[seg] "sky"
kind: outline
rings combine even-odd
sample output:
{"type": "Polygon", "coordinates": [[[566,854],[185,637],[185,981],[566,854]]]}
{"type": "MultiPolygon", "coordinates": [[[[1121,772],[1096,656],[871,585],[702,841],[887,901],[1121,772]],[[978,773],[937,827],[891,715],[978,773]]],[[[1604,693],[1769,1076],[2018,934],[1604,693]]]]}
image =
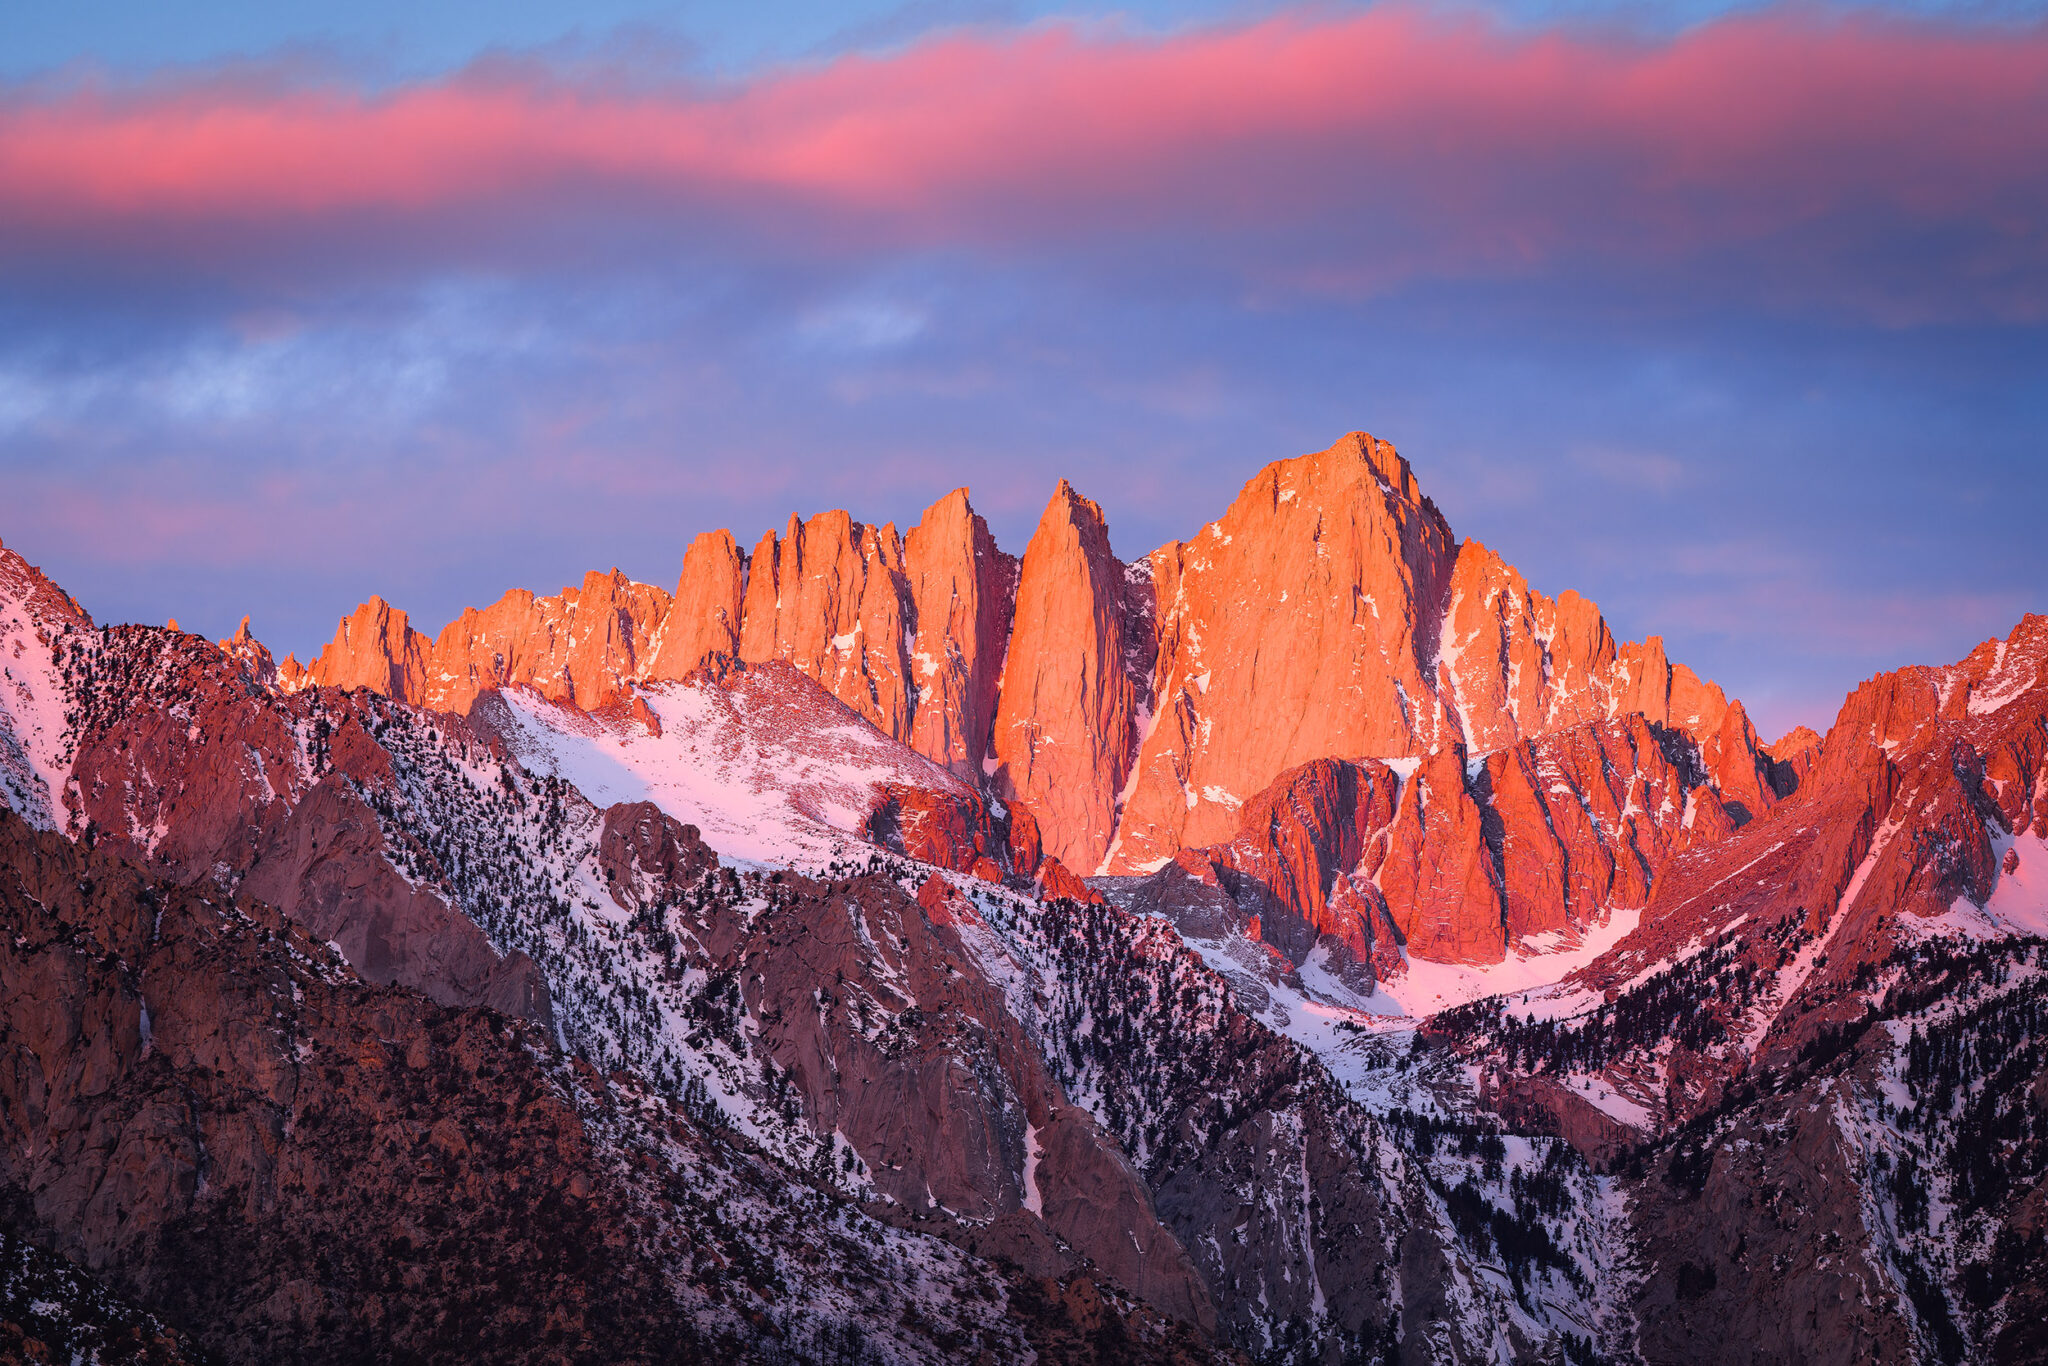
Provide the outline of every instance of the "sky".
{"type": "Polygon", "coordinates": [[[1125,559],[1200,530],[1261,466],[1365,429],[1396,444],[1457,532],[1494,546],[1545,593],[1574,588],[1600,603],[1618,637],[1663,634],[1671,654],[1744,699],[1766,735],[1830,721],[1845,691],[1878,669],[1955,659],[2048,598],[2048,4],[1799,5],[1145,3],[1104,10],[1049,4],[274,3],[0,2],[0,535],[106,621],[167,619],[221,637],[246,613],[265,642],[308,659],[358,601],[381,593],[427,630],[516,586],[547,592],[610,566],[669,587],[696,532],[727,526],[747,545],[790,516],[837,508],[902,527],[962,483],[1004,547],[1019,553],[1060,476],[1100,503],[1125,559]]]}

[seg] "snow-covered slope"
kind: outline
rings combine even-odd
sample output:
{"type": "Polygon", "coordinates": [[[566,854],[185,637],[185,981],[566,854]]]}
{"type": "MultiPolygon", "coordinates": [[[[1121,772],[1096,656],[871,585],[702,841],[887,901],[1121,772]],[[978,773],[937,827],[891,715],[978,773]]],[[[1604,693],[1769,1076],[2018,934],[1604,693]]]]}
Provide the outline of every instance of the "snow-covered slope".
{"type": "Polygon", "coordinates": [[[61,796],[68,769],[65,735],[66,688],[52,651],[68,631],[89,624],[74,604],[20,557],[0,546],[0,801],[41,829],[58,829],[66,823],[61,796]]]}
{"type": "Polygon", "coordinates": [[[880,786],[893,783],[964,795],[968,790],[948,771],[884,734],[850,708],[787,665],[771,664],[733,673],[724,682],[707,677],[641,685],[635,695],[646,708],[594,714],[548,700],[530,689],[512,688],[479,701],[476,721],[497,730],[525,769],[566,779],[598,807],[649,800],[675,819],[698,827],[706,843],[730,860],[810,868],[870,853],[862,832],[880,786]]]}
{"type": "Polygon", "coordinates": [[[2048,839],[2036,830],[2010,835],[1995,832],[1991,842],[1998,871],[1991,895],[1979,906],[1966,897],[1958,897],[1947,914],[1921,922],[1922,931],[1929,934],[1958,933],[1975,938],[1994,938],[2010,935],[2048,937],[2048,839]]]}

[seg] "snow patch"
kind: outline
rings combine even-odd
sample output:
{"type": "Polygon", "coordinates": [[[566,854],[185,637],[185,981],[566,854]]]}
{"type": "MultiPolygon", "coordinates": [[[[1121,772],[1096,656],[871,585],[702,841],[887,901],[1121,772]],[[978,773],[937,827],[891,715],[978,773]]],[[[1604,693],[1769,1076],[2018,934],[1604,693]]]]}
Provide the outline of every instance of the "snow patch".
{"type": "Polygon", "coordinates": [[[2031,831],[2013,836],[1993,836],[1993,862],[1998,871],[1992,893],[1981,907],[1964,897],[1957,899],[1946,914],[1923,921],[1919,927],[1925,934],[1960,933],[1975,938],[1995,938],[2013,935],[2048,937],[2048,840],[2031,831]],[[2004,871],[2007,858],[2013,856],[2016,865],[2011,873],[2004,871]]]}
{"type": "Polygon", "coordinates": [[[808,681],[761,672],[746,674],[732,689],[704,680],[644,685],[638,695],[659,720],[659,734],[552,702],[522,688],[501,692],[510,721],[506,739],[524,767],[569,780],[600,808],[622,802],[651,801],[671,817],[698,827],[706,843],[723,856],[765,864],[815,866],[868,849],[862,830],[882,784],[900,784],[962,795],[966,790],[952,774],[884,734],[808,681]]]}
{"type": "Polygon", "coordinates": [[[45,830],[63,829],[68,820],[60,799],[70,772],[64,743],[66,690],[48,641],[57,628],[39,619],[24,589],[0,577],[0,803],[15,809],[29,824],[45,830]]]}
{"type": "Polygon", "coordinates": [[[1039,1138],[1040,1129],[1027,1123],[1023,1174],[1023,1207],[1034,1215],[1043,1215],[1043,1204],[1041,1192],[1037,1180],[1037,1171],[1042,1154],[1039,1138]]]}
{"type": "Polygon", "coordinates": [[[1381,984],[1379,993],[1390,997],[1399,1009],[1393,1013],[1417,1019],[1447,1008],[1494,995],[1508,996],[1517,1013],[1528,1013],[1530,1006],[1560,999],[1557,989],[1564,978],[1594,962],[1636,929],[1643,913],[1639,907],[1614,910],[1606,922],[1583,932],[1574,946],[1546,950],[1532,942],[1514,946],[1502,963],[1486,965],[1437,963],[1403,956],[1405,973],[1381,984]]]}

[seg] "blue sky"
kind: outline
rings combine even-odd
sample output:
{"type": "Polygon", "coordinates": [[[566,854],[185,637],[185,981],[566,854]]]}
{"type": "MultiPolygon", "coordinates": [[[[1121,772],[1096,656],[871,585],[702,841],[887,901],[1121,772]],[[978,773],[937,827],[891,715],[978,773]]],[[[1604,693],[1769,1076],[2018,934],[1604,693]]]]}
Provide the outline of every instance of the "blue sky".
{"type": "MultiPolygon", "coordinates": [[[[336,0],[183,4],[157,0],[69,0],[65,5],[9,0],[0,4],[7,40],[0,50],[0,74],[16,80],[79,66],[148,71],[174,64],[202,64],[295,52],[395,78],[454,70],[488,51],[601,46],[619,40],[656,43],[704,72],[744,73],[766,63],[818,59],[852,49],[892,46],[951,25],[1012,25],[1067,15],[1152,31],[1266,15],[1285,8],[1278,2],[1140,0],[1126,5],[1080,6],[1047,0],[783,0],[778,3],[642,3],[596,0],[573,4],[515,0],[420,3],[415,0],[336,0]]],[[[1531,26],[1583,20],[1667,32],[1761,5],[1725,0],[1496,0],[1468,5],[1531,26]]],[[[1890,10],[2009,22],[2039,18],[2039,0],[1994,0],[1990,3],[1899,0],[1890,10]]]]}
{"type": "Polygon", "coordinates": [[[167,618],[219,636],[245,611],[276,650],[314,651],[357,600],[381,592],[429,628],[516,585],[548,591],[612,564],[668,586],[694,533],[727,525],[742,539],[828,506],[903,525],[958,483],[1017,552],[1059,476],[1103,503],[1123,556],[1198,530],[1258,467],[1362,427],[1397,443],[1458,531],[1498,548],[1544,592],[1575,588],[1749,702],[1764,730],[1828,722],[1844,690],[1880,667],[1947,660],[2048,602],[2048,211],[2035,152],[2048,142],[2048,45],[2036,6],[1846,10],[1518,6],[1363,23],[1345,7],[1143,6],[1083,15],[1028,6],[6,5],[0,159],[16,169],[0,203],[0,533],[108,620],[167,618]],[[1363,92],[1316,57],[1353,44],[1363,92]]]}

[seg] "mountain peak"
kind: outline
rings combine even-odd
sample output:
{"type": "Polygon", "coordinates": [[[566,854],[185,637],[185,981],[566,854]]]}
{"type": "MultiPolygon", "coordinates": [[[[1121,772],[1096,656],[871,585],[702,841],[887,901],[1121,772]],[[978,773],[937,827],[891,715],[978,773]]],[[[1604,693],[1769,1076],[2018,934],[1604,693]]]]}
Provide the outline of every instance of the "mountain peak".
{"type": "Polygon", "coordinates": [[[709,658],[789,662],[881,729],[969,779],[1037,807],[1047,849],[1071,868],[1131,873],[1230,837],[1241,805],[1291,767],[1328,755],[1408,759],[1460,743],[1476,754],[1632,711],[1713,743],[1725,777],[1747,792],[1759,753],[1745,716],[1731,731],[1723,692],[1667,658],[1662,638],[1618,644],[1594,604],[1571,590],[1549,599],[1479,539],[1458,540],[1393,444],[1356,430],[1323,450],[1266,464],[1217,520],[1128,567],[1114,557],[1102,507],[1060,478],[1019,561],[1001,553],[962,486],[933,501],[907,536],[830,509],[765,534],[749,557],[729,531],[703,532],[688,545],[673,595],[600,570],[551,599],[516,589],[487,610],[468,609],[430,642],[379,597],[348,618],[310,672],[313,681],[374,687],[431,707],[465,712],[483,690],[517,683],[594,710],[640,683],[686,677],[709,658]]]}
{"type": "Polygon", "coordinates": [[[1048,527],[1072,526],[1085,536],[1101,536],[1106,547],[1107,541],[1106,521],[1099,505],[1083,495],[1065,478],[1060,478],[1040,522],[1038,531],[1042,534],[1048,527]]]}

